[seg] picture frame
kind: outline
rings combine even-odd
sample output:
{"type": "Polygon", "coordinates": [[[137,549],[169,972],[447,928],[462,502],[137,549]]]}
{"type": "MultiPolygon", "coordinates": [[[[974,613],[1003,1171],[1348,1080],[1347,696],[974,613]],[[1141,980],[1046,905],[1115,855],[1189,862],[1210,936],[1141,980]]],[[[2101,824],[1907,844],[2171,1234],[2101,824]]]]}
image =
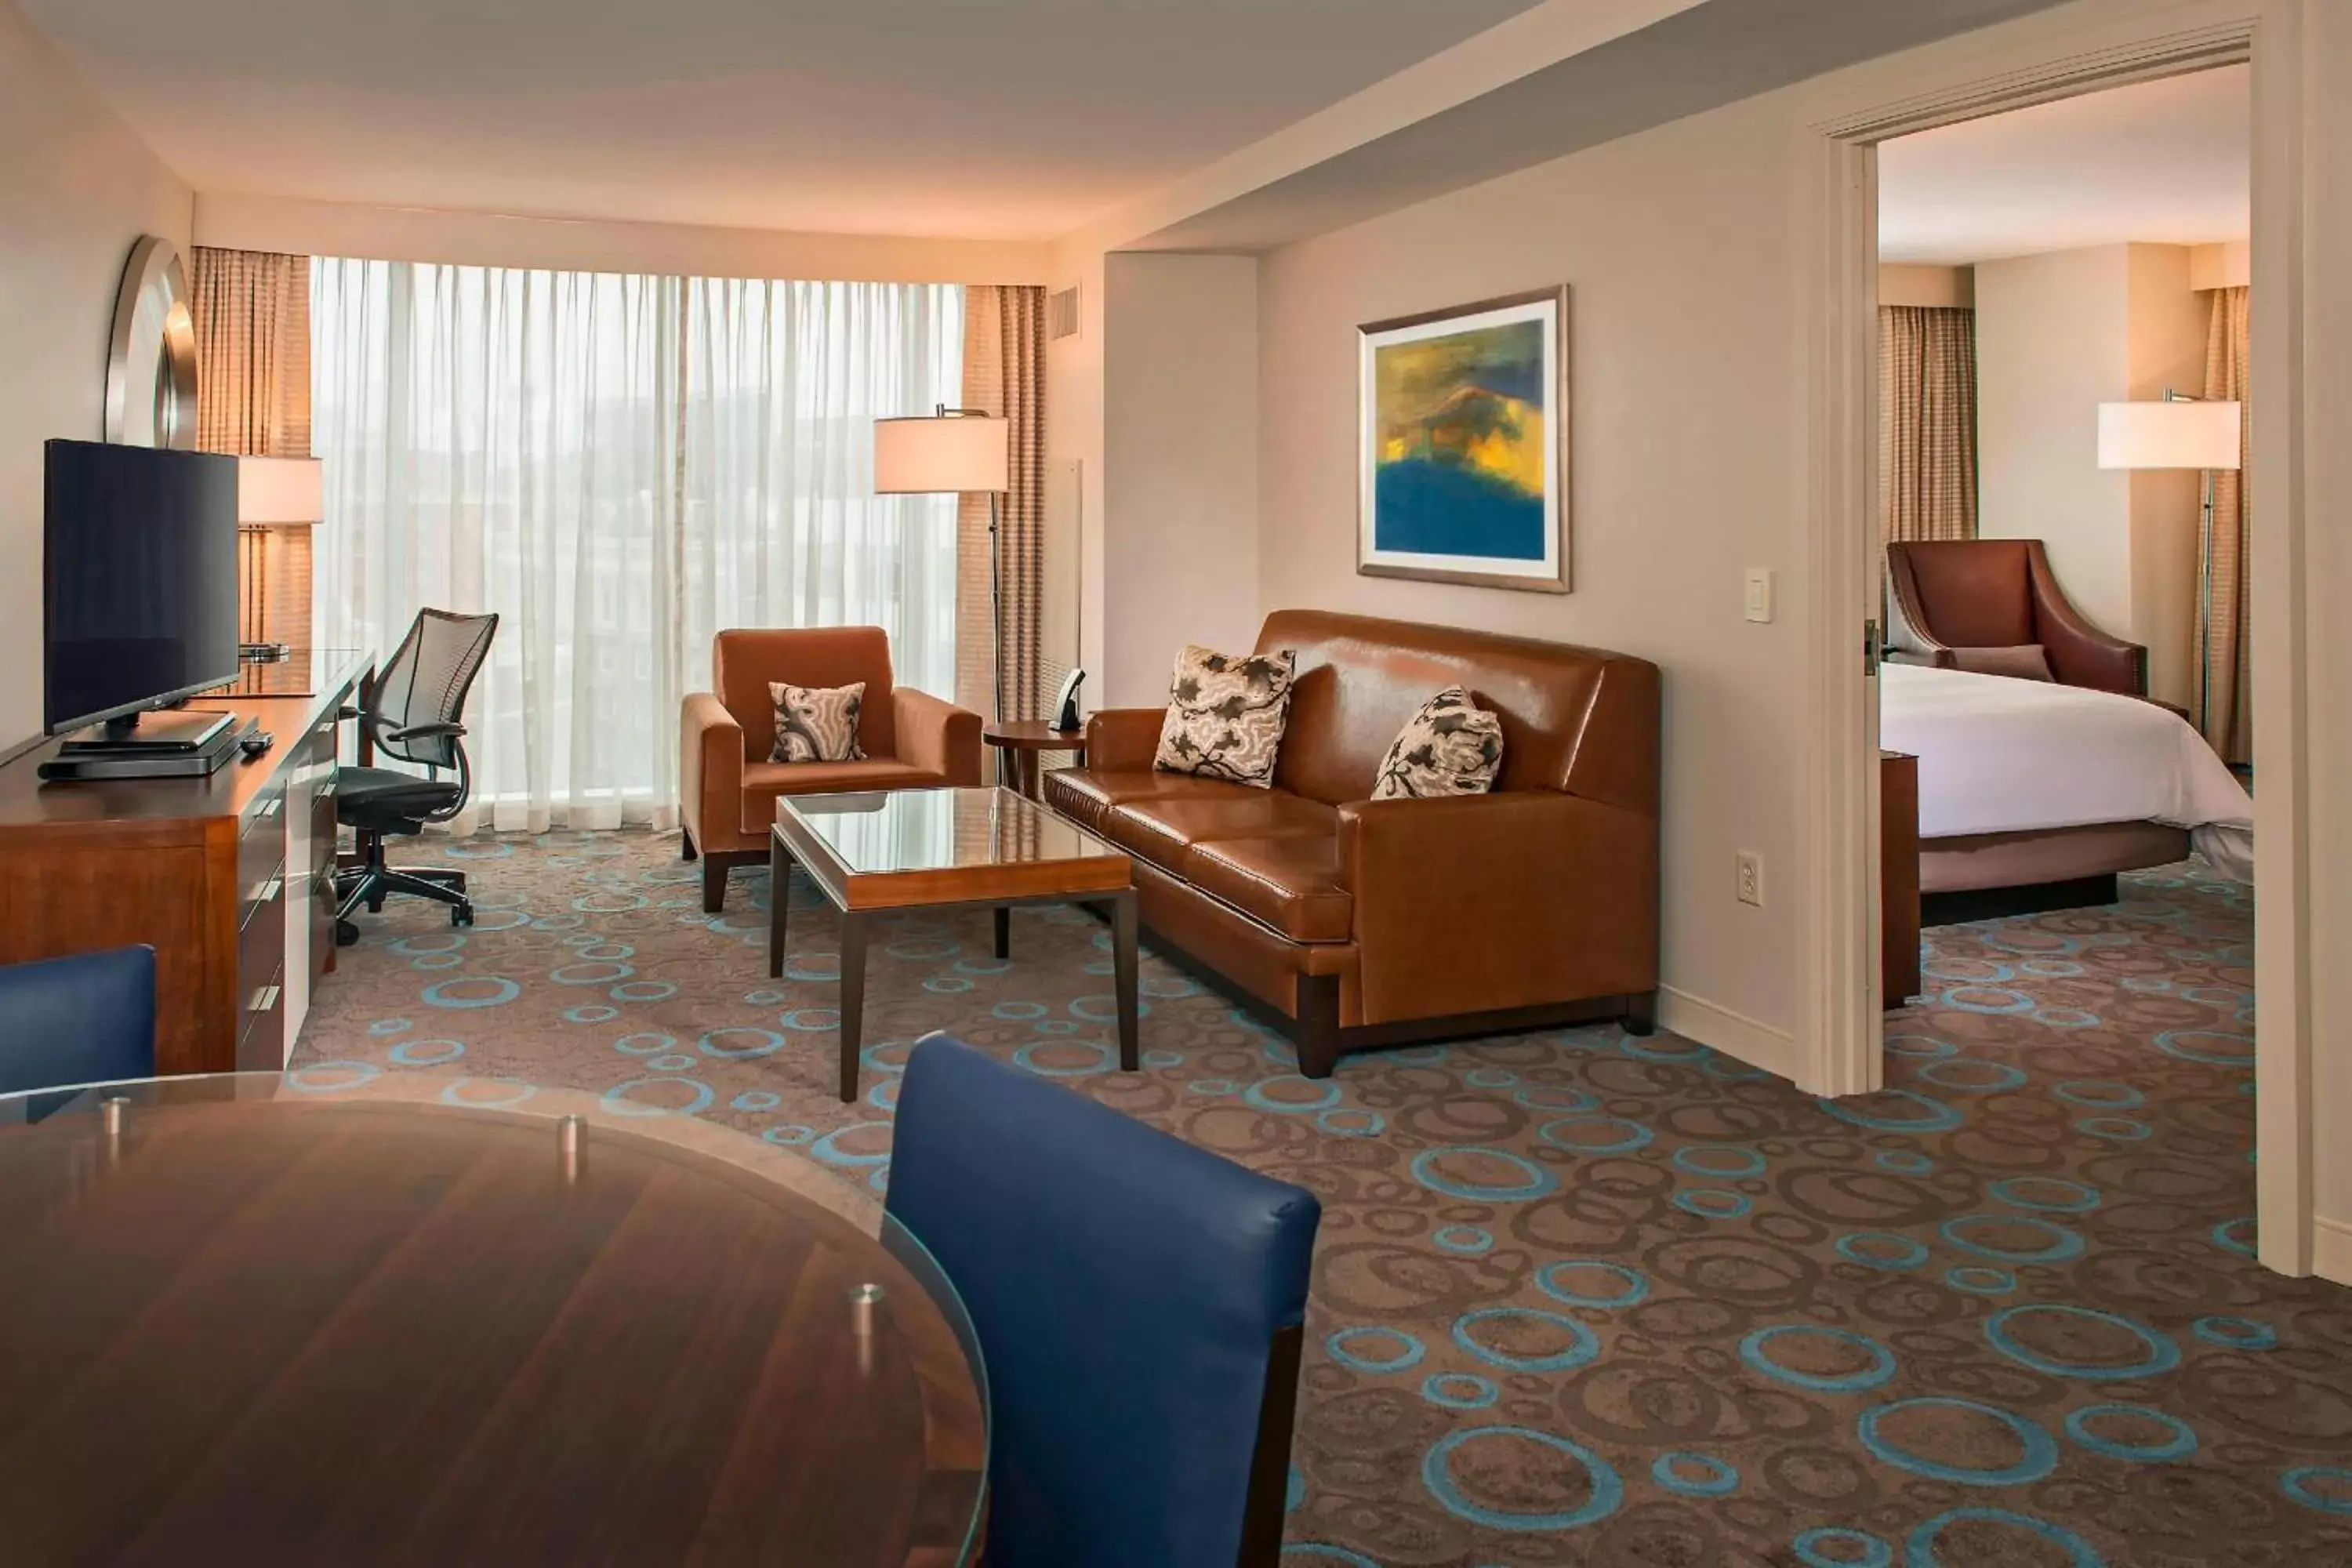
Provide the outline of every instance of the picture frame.
{"type": "Polygon", "coordinates": [[[1570,288],[1562,285],[1359,326],[1359,574],[1559,594],[1571,589],[1570,288]]]}

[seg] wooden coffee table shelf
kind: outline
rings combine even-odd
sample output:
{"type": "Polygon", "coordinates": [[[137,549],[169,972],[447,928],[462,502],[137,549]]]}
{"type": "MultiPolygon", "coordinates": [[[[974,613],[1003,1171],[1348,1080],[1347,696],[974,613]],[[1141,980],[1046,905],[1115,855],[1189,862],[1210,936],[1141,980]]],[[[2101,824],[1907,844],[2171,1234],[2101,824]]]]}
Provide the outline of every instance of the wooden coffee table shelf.
{"type": "Polygon", "coordinates": [[[918,909],[948,914],[984,907],[994,910],[994,956],[1010,957],[1010,908],[1024,904],[1075,903],[1100,908],[1112,924],[1120,1066],[1130,1072],[1139,1067],[1138,934],[1130,862],[1125,854],[1009,788],[981,787],[796,796],[780,798],[772,836],[769,973],[782,976],[786,948],[789,869],[798,863],[840,914],[840,1097],[845,1103],[857,1098],[866,949],[875,925],[886,916],[918,909]]]}

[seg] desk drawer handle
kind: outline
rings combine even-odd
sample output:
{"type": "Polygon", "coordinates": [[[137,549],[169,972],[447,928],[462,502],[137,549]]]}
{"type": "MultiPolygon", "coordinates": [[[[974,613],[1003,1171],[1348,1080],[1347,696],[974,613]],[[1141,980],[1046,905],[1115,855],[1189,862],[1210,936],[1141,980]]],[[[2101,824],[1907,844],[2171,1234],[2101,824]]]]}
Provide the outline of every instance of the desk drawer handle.
{"type": "Polygon", "coordinates": [[[283,887],[282,877],[273,876],[264,883],[257,885],[251,894],[249,901],[256,903],[266,903],[277,898],[283,887]]]}
{"type": "Polygon", "coordinates": [[[268,1012],[276,1005],[282,988],[278,984],[273,984],[258,989],[248,1005],[248,1011],[255,1014],[263,1014],[268,1012]]]}
{"type": "Polygon", "coordinates": [[[270,817],[276,816],[282,805],[282,796],[273,796],[257,807],[256,813],[257,817],[270,817]]]}

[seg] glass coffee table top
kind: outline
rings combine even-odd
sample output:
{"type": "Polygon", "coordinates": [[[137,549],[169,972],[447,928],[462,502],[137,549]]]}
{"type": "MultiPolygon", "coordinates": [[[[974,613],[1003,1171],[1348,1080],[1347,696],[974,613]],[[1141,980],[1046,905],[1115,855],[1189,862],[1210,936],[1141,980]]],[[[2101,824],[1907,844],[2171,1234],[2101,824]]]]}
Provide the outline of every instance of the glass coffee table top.
{"type": "Polygon", "coordinates": [[[818,848],[849,876],[866,876],[1056,862],[1100,862],[1100,870],[1126,864],[1126,855],[1039,804],[1004,788],[962,787],[784,797],[778,801],[778,825],[797,824],[786,836],[799,847],[818,848]]]}

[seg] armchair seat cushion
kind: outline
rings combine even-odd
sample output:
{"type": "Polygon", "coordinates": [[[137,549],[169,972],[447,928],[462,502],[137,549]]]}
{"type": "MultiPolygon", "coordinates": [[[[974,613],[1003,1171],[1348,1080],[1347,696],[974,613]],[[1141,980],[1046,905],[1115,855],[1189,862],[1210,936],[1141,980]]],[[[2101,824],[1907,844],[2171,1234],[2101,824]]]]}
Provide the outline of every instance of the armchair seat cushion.
{"type": "Polygon", "coordinates": [[[1087,829],[1100,834],[1104,817],[1112,807],[1132,802],[1232,797],[1243,787],[1213,780],[1145,768],[1127,770],[1073,768],[1055,771],[1045,775],[1044,791],[1047,804],[1087,829]]]}
{"type": "Polygon", "coordinates": [[[1339,882],[1337,835],[1294,834],[1259,837],[1223,838],[1193,846],[1185,858],[1186,879],[1192,885],[1292,941],[1304,943],[1349,942],[1352,935],[1354,898],[1339,882]]]}
{"type": "Polygon", "coordinates": [[[1337,833],[1337,814],[1331,807],[1284,791],[1222,784],[1216,795],[1131,800],[1113,806],[1105,813],[1096,831],[1119,847],[1173,874],[1184,875],[1187,853],[1197,845],[1219,839],[1300,836],[1329,838],[1337,833]]]}
{"type": "Polygon", "coordinates": [[[829,763],[747,763],[743,768],[743,832],[763,837],[774,824],[776,803],[780,796],[943,786],[950,782],[942,775],[890,758],[869,757],[856,761],[829,763]]]}

